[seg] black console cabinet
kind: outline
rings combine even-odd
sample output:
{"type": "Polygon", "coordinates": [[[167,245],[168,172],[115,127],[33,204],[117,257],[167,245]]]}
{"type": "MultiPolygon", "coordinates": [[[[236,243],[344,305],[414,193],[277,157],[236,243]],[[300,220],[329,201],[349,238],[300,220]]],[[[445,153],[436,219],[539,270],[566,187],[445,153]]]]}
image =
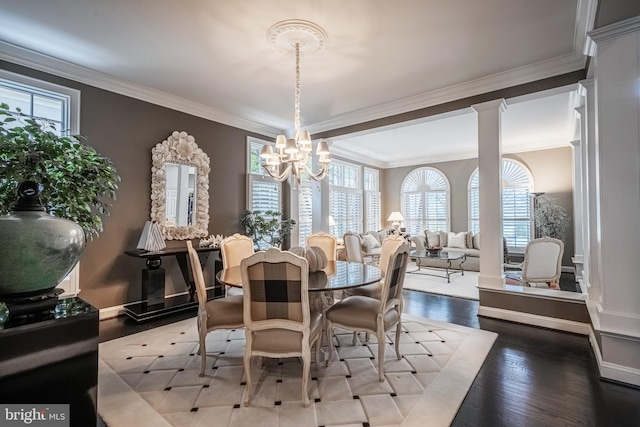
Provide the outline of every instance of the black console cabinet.
{"type": "MultiPolygon", "coordinates": [[[[150,252],[142,250],[125,251],[125,255],[145,259],[147,268],[142,270],[142,293],[140,302],[132,303],[124,305],[125,312],[128,316],[139,322],[160,316],[195,307],[197,303],[195,296],[195,284],[192,276],[186,247],[179,248],[169,248],[156,252],[150,252]],[[177,261],[189,292],[188,294],[169,297],[165,297],[165,281],[164,271],[161,267],[161,257],[174,257],[177,261]]],[[[196,248],[203,269],[210,255],[215,256],[213,278],[214,284],[208,288],[208,299],[224,296],[224,289],[215,279],[216,272],[222,268],[222,262],[220,258],[220,248],[196,248]]]]}
{"type": "Polygon", "coordinates": [[[60,299],[52,313],[46,315],[15,320],[7,319],[7,311],[0,309],[0,404],[69,404],[71,425],[80,427],[97,426],[98,349],[99,339],[99,311],[79,298],[60,299]]]}

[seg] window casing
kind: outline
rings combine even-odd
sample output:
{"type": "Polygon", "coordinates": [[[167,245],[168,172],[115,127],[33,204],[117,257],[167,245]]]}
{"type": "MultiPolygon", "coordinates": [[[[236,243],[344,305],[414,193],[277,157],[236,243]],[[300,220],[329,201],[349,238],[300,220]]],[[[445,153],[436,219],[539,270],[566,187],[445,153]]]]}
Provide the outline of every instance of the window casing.
{"type": "Polygon", "coordinates": [[[405,219],[405,227],[407,232],[412,235],[422,234],[425,230],[438,231],[449,231],[450,223],[450,186],[444,174],[435,168],[423,167],[410,172],[402,183],[401,191],[402,205],[402,212],[405,219]]]}
{"type": "Polygon", "coordinates": [[[381,227],[382,214],[381,211],[381,194],[379,188],[379,170],[364,167],[364,196],[365,218],[365,231],[378,231],[381,227]]]}
{"type": "MultiPolygon", "coordinates": [[[[80,117],[80,91],[13,73],[0,69],[0,103],[9,104],[9,110],[17,117],[19,108],[21,114],[29,118],[44,119],[52,123],[55,129],[47,129],[59,135],[75,135],[80,133],[79,123],[80,117]]],[[[79,272],[80,264],[79,262],[57,287],[65,291],[60,297],[76,296],[80,291],[79,284],[79,272]]],[[[6,125],[11,127],[22,126],[19,120],[6,125]]]]}
{"type": "Polygon", "coordinates": [[[336,224],[332,226],[330,232],[339,239],[348,231],[361,233],[363,226],[363,194],[360,181],[361,167],[354,164],[334,160],[331,164],[328,177],[329,185],[330,214],[333,218],[336,224]]]}
{"type": "MultiPolygon", "coordinates": [[[[502,159],[502,193],[503,235],[506,239],[509,250],[518,252],[523,250],[527,243],[533,238],[533,222],[531,193],[533,188],[533,180],[529,170],[521,163],[511,159],[502,159]]],[[[478,169],[476,169],[469,180],[469,229],[474,233],[479,233],[479,189],[480,185],[478,169]]]]}
{"type": "Polygon", "coordinates": [[[247,209],[254,211],[281,211],[282,205],[282,184],[270,176],[262,167],[259,155],[263,145],[271,143],[254,138],[248,137],[248,176],[247,180],[248,184],[248,193],[247,209]]]}

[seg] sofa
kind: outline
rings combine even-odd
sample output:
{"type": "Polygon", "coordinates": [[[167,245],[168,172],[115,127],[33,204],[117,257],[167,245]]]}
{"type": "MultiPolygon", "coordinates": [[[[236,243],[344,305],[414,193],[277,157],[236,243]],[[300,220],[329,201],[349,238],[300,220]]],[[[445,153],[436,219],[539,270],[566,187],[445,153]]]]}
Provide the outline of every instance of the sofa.
{"type": "Polygon", "coordinates": [[[409,240],[408,235],[405,233],[399,232],[393,229],[383,229],[378,231],[371,231],[364,233],[360,233],[359,235],[362,247],[362,251],[365,256],[379,257],[381,250],[381,244],[383,240],[387,238],[387,236],[397,233],[399,233],[409,240]]]}
{"type": "MultiPolygon", "coordinates": [[[[433,231],[425,230],[424,234],[411,237],[412,242],[415,246],[415,250],[424,250],[428,247],[442,247],[442,252],[459,253],[467,253],[467,260],[462,264],[462,268],[467,271],[479,271],[480,265],[479,261],[480,253],[480,237],[479,233],[473,234],[471,231],[454,233],[454,232],[433,231]]],[[[426,258],[421,260],[422,266],[429,266],[440,267],[443,262],[436,259],[430,260],[426,258]]],[[[455,269],[460,269],[461,261],[453,261],[451,267],[455,269]]]]}

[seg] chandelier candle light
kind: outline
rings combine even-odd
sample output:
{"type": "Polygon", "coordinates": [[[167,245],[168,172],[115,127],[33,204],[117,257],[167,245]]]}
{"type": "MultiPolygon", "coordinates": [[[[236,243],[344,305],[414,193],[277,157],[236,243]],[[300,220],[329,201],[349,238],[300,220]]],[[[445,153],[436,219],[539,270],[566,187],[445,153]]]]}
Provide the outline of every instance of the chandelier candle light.
{"type": "Polygon", "coordinates": [[[286,20],[278,23],[271,27],[267,33],[268,41],[276,52],[284,54],[295,53],[295,100],[294,133],[292,137],[288,138],[283,134],[277,136],[274,150],[271,145],[264,145],[259,156],[264,159],[263,166],[270,176],[282,182],[294,175],[299,184],[304,173],[314,180],[320,180],[328,174],[328,167],[331,160],[328,144],[323,140],[318,143],[316,151],[320,168],[319,172],[314,174],[311,170],[312,150],[312,144],[311,137],[308,131],[300,129],[300,58],[301,48],[306,57],[320,52],[325,46],[327,41],[327,36],[324,30],[316,24],[307,21],[295,20],[286,20]]]}

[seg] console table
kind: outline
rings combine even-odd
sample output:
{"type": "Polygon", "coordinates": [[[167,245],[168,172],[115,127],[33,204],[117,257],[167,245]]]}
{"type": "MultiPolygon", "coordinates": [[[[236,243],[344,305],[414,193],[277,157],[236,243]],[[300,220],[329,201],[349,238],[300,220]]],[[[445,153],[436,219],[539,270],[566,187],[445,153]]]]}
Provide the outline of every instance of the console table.
{"type": "Polygon", "coordinates": [[[47,313],[12,319],[4,305],[0,302],[0,403],[7,405],[21,405],[25,410],[35,407],[64,404],[69,406],[71,427],[97,426],[98,348],[99,338],[99,311],[78,297],[59,299],[54,309],[47,313]]]}
{"type": "MultiPolygon", "coordinates": [[[[175,312],[191,308],[197,305],[195,297],[195,285],[192,275],[186,247],[179,248],[168,248],[161,251],[151,252],[143,250],[131,250],[123,252],[129,256],[144,259],[147,268],[142,270],[142,293],[140,302],[124,305],[125,313],[137,321],[142,321],[175,312]],[[188,290],[188,294],[169,297],[165,296],[165,282],[164,269],[161,268],[162,257],[174,257],[177,261],[188,290]]],[[[224,287],[216,282],[215,275],[222,267],[222,263],[219,257],[220,248],[203,247],[205,248],[196,248],[203,269],[212,251],[217,257],[214,266],[213,278],[215,284],[208,288],[208,299],[224,296],[224,287]]]]}

